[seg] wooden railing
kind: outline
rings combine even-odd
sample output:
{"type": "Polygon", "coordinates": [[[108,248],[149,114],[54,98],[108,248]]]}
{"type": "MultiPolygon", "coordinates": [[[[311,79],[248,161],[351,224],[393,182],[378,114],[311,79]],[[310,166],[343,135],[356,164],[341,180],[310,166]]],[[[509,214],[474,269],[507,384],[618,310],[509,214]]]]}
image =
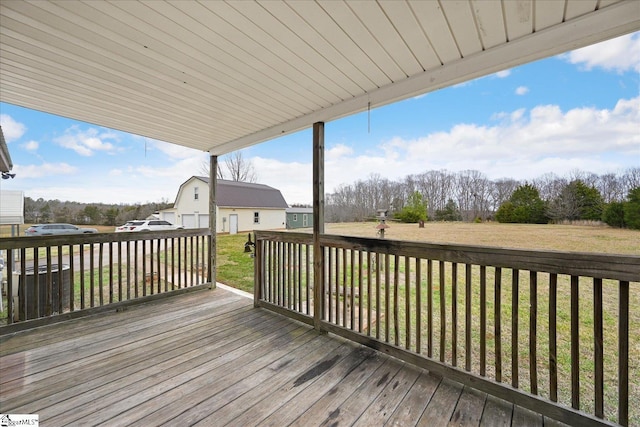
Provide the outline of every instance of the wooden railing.
{"type": "Polygon", "coordinates": [[[105,308],[113,309],[160,295],[211,283],[209,254],[211,246],[211,236],[208,229],[197,229],[160,232],[128,233],[108,233],[62,236],[0,238],[0,254],[5,260],[3,299],[3,308],[0,323],[19,329],[19,323],[23,322],[33,326],[34,322],[43,323],[52,318],[98,311],[105,308]]]}
{"type": "Polygon", "coordinates": [[[337,334],[385,352],[439,374],[572,425],[640,424],[640,408],[628,404],[640,401],[640,361],[629,357],[630,348],[637,352],[640,347],[640,312],[628,308],[640,306],[640,257],[544,251],[531,251],[321,235],[322,265],[319,269],[321,290],[314,294],[313,238],[309,233],[256,232],[256,304],[312,325],[319,319],[321,330],[337,334]],[[321,295],[321,313],[314,313],[314,295],[321,295]]]}

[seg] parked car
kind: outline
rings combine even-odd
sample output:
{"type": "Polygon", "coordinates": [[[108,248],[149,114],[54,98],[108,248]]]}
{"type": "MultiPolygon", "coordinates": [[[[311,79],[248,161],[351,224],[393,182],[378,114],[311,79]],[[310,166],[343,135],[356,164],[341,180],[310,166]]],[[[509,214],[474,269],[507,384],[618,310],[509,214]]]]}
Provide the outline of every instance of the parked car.
{"type": "Polygon", "coordinates": [[[60,223],[55,223],[53,224],[40,224],[31,226],[25,230],[25,236],[57,235],[98,233],[98,230],[94,228],[82,228],[70,224],[60,223]]]}
{"type": "Polygon", "coordinates": [[[185,227],[181,225],[175,225],[167,221],[163,220],[136,220],[132,221],[129,221],[122,226],[116,227],[115,232],[133,232],[150,231],[169,230],[182,229],[185,227]]]}

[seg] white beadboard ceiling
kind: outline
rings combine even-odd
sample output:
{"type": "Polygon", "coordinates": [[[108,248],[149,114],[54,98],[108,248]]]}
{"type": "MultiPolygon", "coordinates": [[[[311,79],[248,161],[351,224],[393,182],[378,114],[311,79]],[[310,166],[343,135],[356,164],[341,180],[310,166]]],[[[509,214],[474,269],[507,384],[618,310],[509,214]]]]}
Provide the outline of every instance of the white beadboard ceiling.
{"type": "Polygon", "coordinates": [[[189,1],[185,0],[45,1],[1,0],[0,5],[0,101],[100,125],[220,155],[308,127],[318,121],[328,121],[532,61],[640,30],[640,0],[403,0],[189,1]]]}

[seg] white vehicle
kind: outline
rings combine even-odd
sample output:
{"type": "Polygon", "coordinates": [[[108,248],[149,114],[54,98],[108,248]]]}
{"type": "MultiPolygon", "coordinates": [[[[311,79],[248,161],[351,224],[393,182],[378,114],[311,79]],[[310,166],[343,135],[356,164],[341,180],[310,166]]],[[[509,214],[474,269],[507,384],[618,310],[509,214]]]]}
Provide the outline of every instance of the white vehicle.
{"type": "Polygon", "coordinates": [[[115,232],[132,232],[151,231],[170,230],[183,229],[185,226],[171,224],[170,222],[163,220],[135,220],[133,221],[129,221],[122,226],[116,227],[115,232]]]}

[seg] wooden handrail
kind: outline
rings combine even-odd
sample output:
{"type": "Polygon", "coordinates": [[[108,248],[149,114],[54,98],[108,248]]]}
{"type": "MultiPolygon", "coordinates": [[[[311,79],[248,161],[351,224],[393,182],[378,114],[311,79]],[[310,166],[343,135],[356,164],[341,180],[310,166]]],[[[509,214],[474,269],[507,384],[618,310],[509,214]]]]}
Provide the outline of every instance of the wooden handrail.
{"type": "Polygon", "coordinates": [[[297,273],[313,256],[313,236],[306,233],[258,231],[255,244],[262,248],[255,304],[321,325],[322,330],[335,333],[370,346],[569,424],[604,425],[629,423],[629,400],[640,396],[629,396],[629,349],[639,345],[637,335],[629,342],[629,304],[640,304],[640,297],[628,291],[630,286],[640,286],[640,256],[574,252],[541,251],[375,239],[320,234],[319,239],[323,262],[323,283],[314,284],[312,275],[297,273]],[[298,304],[300,298],[313,298],[317,284],[321,289],[320,311],[313,311],[314,303],[298,304]],[[618,324],[618,335],[603,335],[603,319],[618,324]],[[618,352],[618,358],[605,357],[613,352],[618,352]],[[583,387],[587,381],[593,381],[593,387],[583,387]],[[611,371],[617,371],[617,378],[611,378],[611,371]]]}
{"type": "Polygon", "coordinates": [[[0,238],[0,254],[6,259],[7,304],[8,308],[6,316],[0,319],[0,323],[11,325],[17,322],[33,324],[36,318],[39,325],[66,314],[133,301],[137,299],[169,293],[178,289],[208,284],[211,240],[209,228],[131,233],[103,233],[61,236],[0,238]]]}

